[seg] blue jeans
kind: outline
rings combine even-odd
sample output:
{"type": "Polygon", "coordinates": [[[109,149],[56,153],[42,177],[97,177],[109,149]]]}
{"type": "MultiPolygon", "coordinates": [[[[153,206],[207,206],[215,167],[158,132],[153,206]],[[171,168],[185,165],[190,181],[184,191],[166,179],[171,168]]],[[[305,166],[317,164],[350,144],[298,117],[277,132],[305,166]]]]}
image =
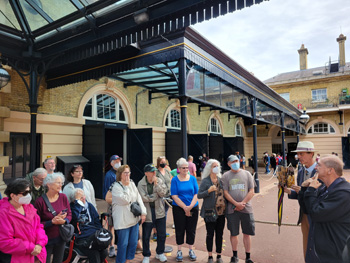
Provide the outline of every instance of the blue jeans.
{"type": "Polygon", "coordinates": [[[269,166],[271,164],[266,164],[266,168],[265,166],[266,170],[266,173],[270,173],[269,166]]]}
{"type": "Polygon", "coordinates": [[[155,213],[155,209],[151,207],[152,216],[152,220],[156,223],[148,222],[144,222],[142,225],[142,234],[143,252],[143,256],[145,257],[149,257],[151,256],[150,245],[150,238],[152,230],[152,229],[155,225],[157,232],[157,243],[156,254],[160,254],[164,253],[166,236],[166,217],[165,217],[158,219],[154,219],[156,218],[155,213]]]}
{"type": "Polygon", "coordinates": [[[117,249],[116,263],[123,263],[127,260],[131,260],[134,258],[136,250],[138,239],[139,228],[139,224],[135,224],[137,225],[124,229],[116,230],[118,237],[117,249]]]}

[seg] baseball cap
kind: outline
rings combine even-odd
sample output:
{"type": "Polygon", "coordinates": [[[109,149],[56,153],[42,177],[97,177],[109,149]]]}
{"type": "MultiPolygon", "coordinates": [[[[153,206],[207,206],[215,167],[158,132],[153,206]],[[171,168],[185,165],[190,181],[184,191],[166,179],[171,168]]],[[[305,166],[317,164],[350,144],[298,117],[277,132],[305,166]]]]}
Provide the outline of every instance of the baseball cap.
{"type": "Polygon", "coordinates": [[[110,162],[114,160],[120,159],[121,160],[123,159],[117,155],[112,155],[110,158],[110,162]]]}
{"type": "Polygon", "coordinates": [[[146,165],[145,164],[144,171],[145,172],[153,172],[157,170],[155,166],[153,166],[155,165],[151,163],[146,165]]]}
{"type": "Polygon", "coordinates": [[[237,156],[235,155],[230,155],[227,159],[228,162],[232,162],[238,160],[239,160],[237,156]]]}

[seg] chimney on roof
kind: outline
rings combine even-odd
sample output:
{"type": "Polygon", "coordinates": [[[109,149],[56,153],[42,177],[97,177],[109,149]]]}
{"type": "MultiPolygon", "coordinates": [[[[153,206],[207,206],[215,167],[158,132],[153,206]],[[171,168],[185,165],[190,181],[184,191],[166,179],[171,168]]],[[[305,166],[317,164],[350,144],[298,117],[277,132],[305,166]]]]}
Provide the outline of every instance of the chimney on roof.
{"type": "Polygon", "coordinates": [[[339,67],[345,66],[346,61],[345,60],[345,44],[346,36],[345,36],[342,34],[341,33],[337,39],[336,39],[339,44],[339,67]]]}
{"type": "Polygon", "coordinates": [[[304,47],[304,44],[302,44],[300,49],[298,50],[299,56],[300,66],[300,70],[304,70],[307,69],[307,61],[308,49],[304,47]]]}

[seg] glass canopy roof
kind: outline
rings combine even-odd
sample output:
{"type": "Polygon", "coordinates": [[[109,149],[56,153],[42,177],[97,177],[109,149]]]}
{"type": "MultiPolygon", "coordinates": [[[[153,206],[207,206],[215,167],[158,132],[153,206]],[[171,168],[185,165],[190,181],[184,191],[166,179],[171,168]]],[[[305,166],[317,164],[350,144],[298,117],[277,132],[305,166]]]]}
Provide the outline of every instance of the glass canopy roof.
{"type": "Polygon", "coordinates": [[[59,25],[53,30],[58,32],[63,29],[69,27],[73,27],[82,22],[88,22],[96,18],[107,14],[130,3],[137,2],[137,0],[123,0],[117,1],[90,14],[85,12],[87,7],[97,2],[101,2],[101,0],[24,0],[12,1],[4,0],[0,0],[0,22],[3,26],[11,28],[19,32],[28,31],[29,35],[32,32],[35,36],[35,31],[48,25],[56,22],[76,12],[85,13],[83,18],[72,21],[67,20],[64,25],[59,25]],[[14,10],[18,10],[19,14],[23,14],[25,16],[19,16],[15,14],[14,10]]]}

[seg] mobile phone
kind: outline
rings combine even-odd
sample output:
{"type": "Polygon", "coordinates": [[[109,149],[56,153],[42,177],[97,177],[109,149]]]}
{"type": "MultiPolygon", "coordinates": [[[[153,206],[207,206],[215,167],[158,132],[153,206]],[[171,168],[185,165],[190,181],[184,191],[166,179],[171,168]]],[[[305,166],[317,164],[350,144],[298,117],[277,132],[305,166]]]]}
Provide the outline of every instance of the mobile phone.
{"type": "Polygon", "coordinates": [[[63,208],[62,213],[67,213],[68,209],[64,209],[63,208]]]}

